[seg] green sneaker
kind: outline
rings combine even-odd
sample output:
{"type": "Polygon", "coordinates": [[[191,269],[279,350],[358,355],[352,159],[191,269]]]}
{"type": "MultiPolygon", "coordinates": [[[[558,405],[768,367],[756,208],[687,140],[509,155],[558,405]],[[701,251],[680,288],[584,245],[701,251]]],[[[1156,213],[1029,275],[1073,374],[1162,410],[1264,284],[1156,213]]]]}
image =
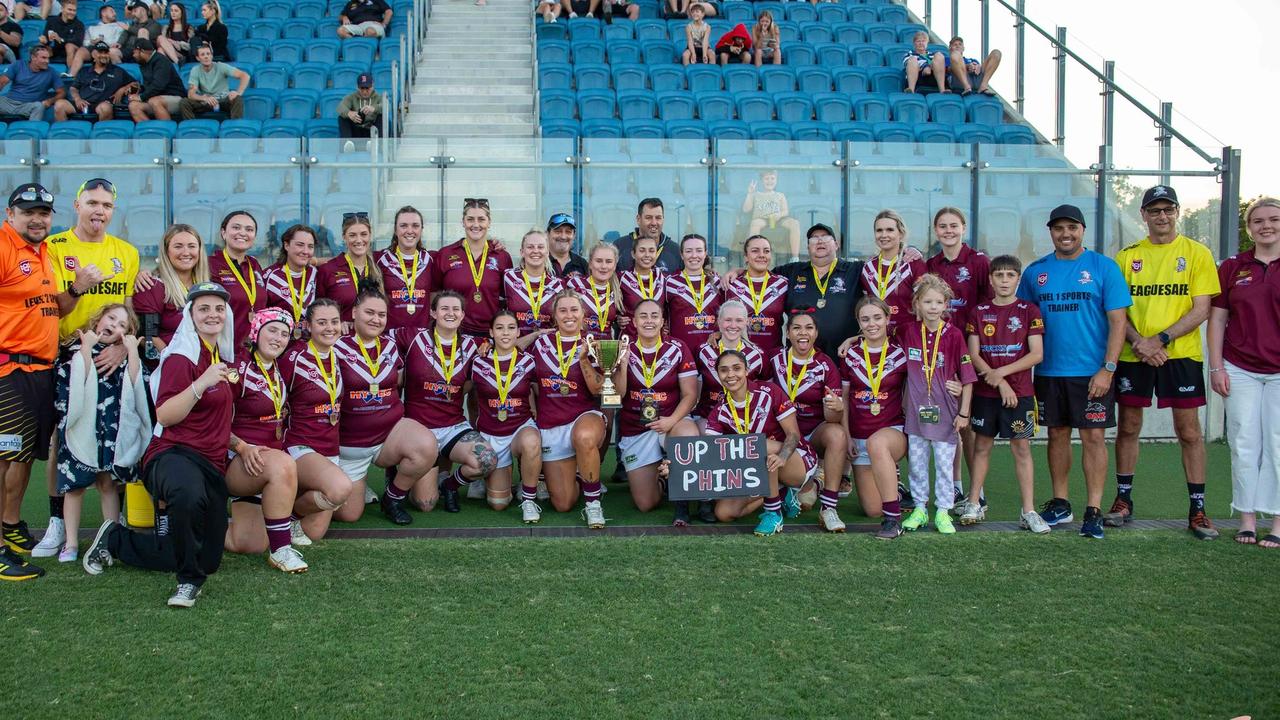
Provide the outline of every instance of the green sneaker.
{"type": "Polygon", "coordinates": [[[923,526],[928,524],[928,512],[922,504],[914,508],[909,515],[906,520],[902,522],[902,529],[908,531],[914,531],[923,526]]]}
{"type": "Polygon", "coordinates": [[[934,522],[937,531],[942,534],[955,534],[956,532],[953,522],[947,510],[939,508],[935,513],[934,522]]]}
{"type": "Polygon", "coordinates": [[[775,511],[764,511],[760,517],[760,520],[753,533],[758,536],[770,536],[782,532],[784,523],[782,514],[775,511]]]}

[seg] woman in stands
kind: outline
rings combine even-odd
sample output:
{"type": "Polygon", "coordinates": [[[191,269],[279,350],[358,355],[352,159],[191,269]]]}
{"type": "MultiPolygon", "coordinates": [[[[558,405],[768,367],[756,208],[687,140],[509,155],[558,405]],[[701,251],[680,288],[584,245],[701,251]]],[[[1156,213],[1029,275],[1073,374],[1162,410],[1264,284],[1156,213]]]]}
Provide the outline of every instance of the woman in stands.
{"type": "Polygon", "coordinates": [[[889,308],[890,335],[897,322],[912,318],[912,288],[915,281],[927,271],[924,261],[907,253],[907,229],[900,215],[892,210],[884,210],[877,214],[873,227],[878,254],[864,263],[860,282],[865,293],[883,300],[889,308]]]}
{"type": "Polygon", "coordinates": [[[316,283],[316,296],[335,300],[340,308],[344,334],[350,334],[351,312],[357,295],[363,287],[370,284],[381,291],[382,285],[382,275],[378,270],[372,256],[372,228],[367,213],[349,213],[344,216],[341,230],[345,248],[344,252],[324,263],[318,269],[316,283]]]}
{"type": "Polygon", "coordinates": [[[618,248],[610,243],[599,243],[590,250],[588,257],[589,276],[573,276],[565,282],[567,288],[579,294],[585,303],[584,332],[595,338],[613,338],[618,319],[622,312],[622,301],[616,270],[618,259],[618,248]]]}
{"type": "Polygon", "coordinates": [[[233,415],[226,485],[231,498],[231,521],[226,533],[225,546],[228,551],[243,554],[268,553],[267,560],[271,566],[289,573],[305,572],[309,567],[291,543],[291,516],[297,492],[297,469],[294,460],[283,450],[286,398],[285,382],[276,361],[288,349],[294,321],[288,312],[279,308],[267,308],[255,313],[250,324],[249,347],[239,351],[232,366],[237,380],[230,385],[233,396],[233,415]]]}
{"type": "Polygon", "coordinates": [[[489,203],[486,198],[465,198],[462,219],[464,238],[439,250],[433,268],[432,289],[437,290],[452,290],[465,301],[465,315],[462,319],[461,332],[479,342],[487,338],[491,322],[503,305],[503,279],[505,271],[514,266],[508,253],[494,244],[489,237],[491,218],[489,203]]]}
{"type": "Polygon", "coordinates": [[[562,281],[552,272],[548,263],[548,240],[545,233],[535,229],[526,233],[522,239],[520,248],[521,266],[505,271],[503,278],[506,306],[517,322],[519,335],[517,346],[525,350],[539,335],[549,333],[552,327],[550,307],[550,301],[563,287],[562,281]]]}
{"type": "Polygon", "coordinates": [[[281,308],[289,312],[293,320],[293,339],[303,338],[302,318],[306,310],[316,297],[316,280],[318,271],[310,265],[315,253],[316,237],[314,231],[306,225],[297,224],[290,227],[282,234],[282,243],[277,262],[267,269],[264,274],[268,306],[281,308]]]}
{"type": "Polygon", "coordinates": [[[401,329],[395,333],[396,343],[405,359],[405,415],[431,431],[439,448],[438,462],[442,469],[457,464],[437,485],[435,472],[429,472],[414,485],[412,503],[426,512],[433,508],[439,492],[448,513],[460,512],[458,489],[474,480],[486,478],[495,468],[496,456],[493,450],[465,418],[464,406],[468,391],[471,366],[478,353],[478,342],[459,331],[464,318],[464,298],[452,289],[435,294],[430,309],[435,326],[430,330],[401,329]]]}
{"type": "Polygon", "coordinates": [[[173,2],[168,5],[169,23],[155,41],[156,49],[178,65],[190,62],[194,56],[191,43],[194,33],[188,21],[186,6],[179,2],[173,2]]]}
{"type": "Polygon", "coordinates": [[[636,334],[633,326],[635,309],[642,300],[654,300],[661,306],[665,301],[665,276],[656,266],[658,255],[657,239],[645,237],[635,238],[632,249],[634,269],[619,271],[618,276],[618,283],[622,301],[623,312],[618,321],[620,331],[633,339],[636,334]]]}
{"type": "Polygon", "coordinates": [[[152,370],[158,365],[159,353],[168,345],[181,321],[189,287],[209,280],[209,262],[204,253],[203,243],[197,231],[189,225],[175,223],[165,232],[157,259],[156,282],[145,290],[136,289],[131,301],[132,310],[138,315],[149,348],[143,350],[144,364],[152,370]]]}
{"type": "Polygon", "coordinates": [[[697,234],[688,234],[681,240],[680,251],[684,267],[681,272],[666,276],[664,293],[666,305],[665,314],[668,319],[670,337],[681,340],[692,351],[697,351],[715,330],[716,314],[721,302],[718,292],[719,278],[707,265],[707,247],[705,238],[697,234]]]}
{"type": "MultiPolygon", "coordinates": [[[[594,341],[585,329],[583,299],[575,292],[566,289],[551,299],[556,332],[540,336],[532,346],[537,392],[537,424],[542,436],[543,470],[552,504],[560,512],[567,512],[576,505],[580,484],[585,501],[583,514],[589,529],[605,528],[605,518],[601,504],[600,447],[606,438],[606,423],[596,398],[603,385],[603,376],[588,354],[588,344],[594,341]]],[[[613,380],[618,382],[627,359],[623,350],[613,380]]]]}
{"type": "Polygon", "coordinates": [[[774,21],[771,11],[765,9],[760,14],[752,30],[754,50],[754,65],[759,68],[766,61],[776,65],[782,63],[782,55],[780,47],[780,36],[778,28],[774,21]]]}
{"type": "Polygon", "coordinates": [[[394,218],[393,239],[389,247],[377,253],[376,264],[381,274],[386,295],[390,303],[386,326],[392,331],[403,327],[418,329],[427,327],[429,323],[428,305],[431,294],[431,255],[422,244],[423,218],[420,212],[411,206],[399,208],[394,218]]]}
{"type": "Polygon", "coordinates": [[[221,222],[220,230],[223,248],[209,257],[210,280],[223,286],[230,295],[229,308],[233,323],[235,342],[237,346],[244,344],[247,338],[251,316],[257,311],[266,307],[266,296],[261,266],[250,253],[255,245],[258,228],[255,218],[245,210],[234,210],[226,215],[221,222]]]}
{"type": "MultiPolygon", "coordinates": [[[[405,408],[399,396],[404,377],[402,357],[393,335],[387,332],[388,301],[376,288],[367,287],[359,293],[353,307],[353,334],[344,337],[334,346],[342,376],[342,421],[339,428],[339,466],[353,485],[352,497],[364,497],[370,465],[386,469],[395,467],[400,471],[389,479],[381,499],[381,510],[394,524],[407,525],[413,521],[404,507],[405,499],[416,483],[434,468],[437,457],[436,438],[416,421],[405,417],[405,408]]],[[[336,520],[353,523],[363,515],[364,503],[348,502],[334,514],[336,520]]]]}
{"type": "MultiPolygon", "coordinates": [[[[725,400],[714,408],[707,420],[706,435],[765,433],[767,437],[767,466],[769,474],[766,485],[760,488],[762,497],[721,499],[716,502],[715,512],[720,521],[731,522],[745,516],[763,505],[764,511],[755,530],[755,535],[768,536],[782,532],[784,507],[783,486],[795,488],[805,483],[817,471],[817,460],[811,448],[801,435],[795,408],[781,389],[770,383],[751,383],[747,357],[741,352],[727,349],[715,360],[718,378],[725,391],[725,400]]],[[[792,494],[788,494],[793,507],[788,509],[788,514],[798,514],[799,507],[792,494]]]]}
{"type": "MultiPolygon", "coordinates": [[[[486,494],[489,505],[496,510],[504,510],[512,501],[513,464],[518,462],[520,466],[522,519],[524,523],[538,523],[541,517],[541,508],[536,504],[538,479],[542,471],[542,446],[541,435],[533,419],[532,388],[536,381],[533,354],[518,347],[522,338],[516,313],[505,309],[495,317],[491,326],[492,352],[473,361],[470,378],[478,404],[477,428],[496,456],[494,469],[486,480],[486,494]]],[[[549,313],[551,297],[546,302],[549,313]]]]}
{"type": "Polygon", "coordinates": [[[760,235],[751,235],[745,242],[744,249],[747,265],[746,271],[729,282],[725,292],[726,299],[737,299],[749,309],[748,337],[766,356],[782,346],[782,321],[789,284],[785,277],[771,273],[772,259],[770,240],[760,235]]]}
{"type": "Polygon", "coordinates": [[[218,0],[207,0],[201,6],[201,14],[205,21],[205,25],[195,29],[196,45],[206,44],[210,46],[213,51],[213,60],[223,62],[229,62],[233,59],[229,51],[229,33],[227,27],[222,21],[222,12],[218,0]]]}

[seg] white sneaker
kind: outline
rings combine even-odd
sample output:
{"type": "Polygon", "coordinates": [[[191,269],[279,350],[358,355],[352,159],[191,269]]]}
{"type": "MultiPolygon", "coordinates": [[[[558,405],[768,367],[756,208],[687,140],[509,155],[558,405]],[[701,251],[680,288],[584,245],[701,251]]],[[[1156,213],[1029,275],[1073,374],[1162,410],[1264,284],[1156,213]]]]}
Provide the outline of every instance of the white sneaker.
{"type": "Polygon", "coordinates": [[[526,500],[521,502],[522,519],[525,524],[535,524],[540,522],[541,516],[541,507],[531,500],[526,500]]]}
{"type": "Polygon", "coordinates": [[[595,500],[586,502],[584,507],[582,513],[587,525],[591,529],[602,529],[606,527],[606,520],[600,500],[595,500]]]}
{"type": "Polygon", "coordinates": [[[540,500],[547,500],[550,496],[545,480],[540,480],[537,485],[536,498],[540,500]]]}
{"type": "Polygon", "coordinates": [[[823,508],[819,514],[819,523],[822,528],[829,532],[836,533],[844,533],[846,529],[846,525],[840,518],[835,508],[823,508]]]}
{"type": "Polygon", "coordinates": [[[364,504],[366,505],[377,504],[379,501],[379,497],[371,488],[366,485],[364,492],[364,504]]]}
{"type": "Polygon", "coordinates": [[[981,522],[985,519],[986,508],[980,504],[965,501],[961,506],[959,521],[960,525],[972,525],[981,522]]]}
{"type": "Polygon", "coordinates": [[[167,604],[170,607],[183,608],[192,608],[201,592],[201,589],[193,584],[185,583],[179,584],[174,594],[168,599],[167,604]]]}
{"type": "Polygon", "coordinates": [[[287,573],[299,573],[306,572],[309,566],[298,551],[290,545],[280,548],[268,554],[268,562],[271,566],[287,573]]]}
{"type": "Polygon", "coordinates": [[[66,537],[64,521],[60,518],[50,518],[48,526],[42,538],[32,551],[32,557],[53,557],[58,555],[65,544],[66,537]]]}
{"type": "Polygon", "coordinates": [[[78,546],[66,546],[58,553],[58,563],[73,563],[77,562],[79,557],[78,552],[78,546]]]}
{"type": "Polygon", "coordinates": [[[467,485],[466,497],[469,499],[485,499],[487,490],[485,482],[482,480],[476,480],[467,485]]]}
{"type": "Polygon", "coordinates": [[[1049,533],[1051,529],[1047,522],[1042,518],[1040,514],[1034,511],[1021,513],[1020,527],[1037,534],[1042,534],[1049,533]]]}
{"type": "Polygon", "coordinates": [[[293,520],[290,525],[291,541],[293,546],[305,547],[312,545],[312,540],[306,534],[298,520],[293,520]]]}

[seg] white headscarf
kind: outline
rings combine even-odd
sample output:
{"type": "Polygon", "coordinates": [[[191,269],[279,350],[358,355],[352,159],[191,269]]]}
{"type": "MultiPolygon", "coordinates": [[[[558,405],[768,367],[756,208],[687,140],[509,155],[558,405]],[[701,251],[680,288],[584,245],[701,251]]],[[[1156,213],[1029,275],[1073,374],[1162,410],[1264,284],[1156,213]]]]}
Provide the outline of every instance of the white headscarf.
{"type": "MultiPolygon", "coordinates": [[[[152,396],[158,399],[161,385],[161,375],[166,359],[173,355],[179,355],[188,359],[193,365],[197,365],[203,345],[201,338],[195,328],[191,312],[192,304],[190,300],[183,308],[183,317],[170,342],[162,351],[158,367],[150,377],[152,396]]],[[[224,363],[231,364],[234,360],[234,323],[230,313],[230,304],[225,301],[227,310],[224,326],[217,341],[218,351],[224,363]]],[[[154,432],[155,437],[160,437],[163,427],[156,422],[154,432]]]]}

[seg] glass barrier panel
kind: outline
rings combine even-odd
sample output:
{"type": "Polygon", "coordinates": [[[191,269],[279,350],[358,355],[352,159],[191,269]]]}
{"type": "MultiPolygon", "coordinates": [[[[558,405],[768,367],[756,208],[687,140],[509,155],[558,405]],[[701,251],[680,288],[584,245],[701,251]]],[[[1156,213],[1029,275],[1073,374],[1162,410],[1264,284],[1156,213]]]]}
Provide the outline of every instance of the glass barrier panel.
{"type": "Polygon", "coordinates": [[[36,179],[55,195],[54,231],[62,231],[76,224],[75,200],[78,189],[87,179],[102,178],[111,181],[117,191],[107,232],[130,240],[144,257],[153,256],[163,233],[167,184],[165,173],[168,140],[163,138],[127,139],[84,139],[60,138],[39,140],[39,165],[36,179]]]}
{"type": "MultiPolygon", "coordinates": [[[[452,138],[441,141],[440,152],[454,160],[443,172],[444,201],[439,205],[442,241],[446,245],[464,237],[463,214],[465,199],[470,198],[487,200],[490,211],[489,237],[503,242],[511,256],[517,256],[521,238],[530,228],[545,227],[546,217],[540,217],[538,206],[539,175],[542,170],[538,155],[538,144],[531,138],[452,138]]],[[[564,158],[558,158],[559,162],[547,164],[558,167],[564,158]]]]}
{"type": "MultiPolygon", "coordinates": [[[[382,208],[378,199],[391,196],[396,185],[389,183],[384,193],[380,191],[382,174],[373,162],[380,152],[393,153],[395,140],[365,141],[336,138],[312,138],[307,140],[307,165],[300,175],[306,198],[299,198],[299,204],[305,202],[308,224],[317,230],[317,256],[334,256],[342,251],[341,227],[344,213],[368,212],[374,227],[374,249],[383,247],[382,238],[390,237],[389,228],[380,226],[375,219],[382,208]]],[[[425,218],[424,234],[430,239],[427,228],[435,227],[429,218],[425,218]]]]}
{"type": "MultiPolygon", "coordinates": [[[[1080,207],[1090,232],[1096,231],[1097,183],[1095,173],[1073,167],[1054,145],[1009,145],[981,144],[979,148],[980,169],[977,175],[979,211],[977,246],[989,255],[1013,254],[1025,264],[1054,250],[1045,224],[1052,210],[1063,203],[1080,207]]],[[[1086,234],[1086,244],[1095,248],[1099,236],[1086,234]]]]}

